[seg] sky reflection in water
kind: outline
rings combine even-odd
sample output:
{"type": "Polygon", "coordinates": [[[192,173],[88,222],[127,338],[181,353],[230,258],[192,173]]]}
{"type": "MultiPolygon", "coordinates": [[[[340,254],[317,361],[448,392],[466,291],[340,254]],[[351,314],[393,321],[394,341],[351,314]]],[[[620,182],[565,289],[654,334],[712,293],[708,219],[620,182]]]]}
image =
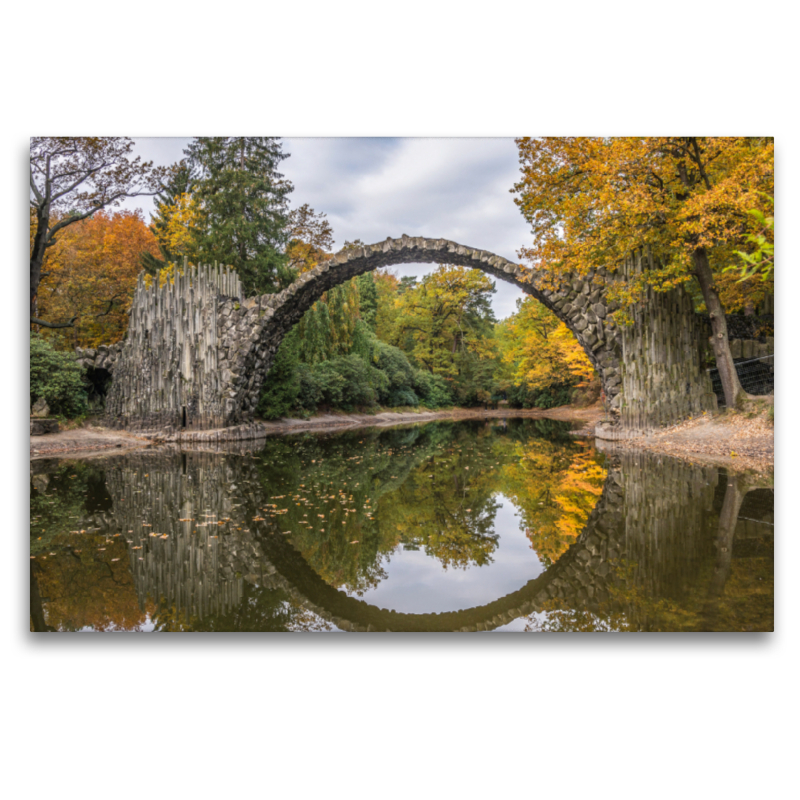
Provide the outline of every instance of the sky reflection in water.
{"type": "Polygon", "coordinates": [[[772,626],[772,496],[770,487],[727,478],[723,471],[655,457],[598,454],[590,443],[571,438],[566,424],[545,420],[491,420],[277,438],[235,454],[144,452],[83,462],[33,462],[31,497],[31,628],[119,630],[769,630],[772,626]]]}

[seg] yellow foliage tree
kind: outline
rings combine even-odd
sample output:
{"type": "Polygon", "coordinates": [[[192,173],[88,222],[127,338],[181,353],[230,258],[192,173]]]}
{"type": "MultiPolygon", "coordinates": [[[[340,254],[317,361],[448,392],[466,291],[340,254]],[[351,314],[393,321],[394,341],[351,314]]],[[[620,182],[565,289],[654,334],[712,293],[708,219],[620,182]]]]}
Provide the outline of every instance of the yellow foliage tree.
{"type": "Polygon", "coordinates": [[[434,374],[452,378],[458,371],[457,355],[468,351],[483,357],[492,344],[486,337],[490,331],[488,321],[491,317],[490,296],[495,291],[492,281],[480,270],[447,265],[443,265],[434,272],[426,276],[416,285],[399,295],[395,301],[397,315],[396,330],[399,336],[409,336],[413,344],[411,352],[416,361],[434,374]]]}
{"type": "Polygon", "coordinates": [[[646,285],[662,292],[695,279],[712,321],[714,350],[728,406],[732,408],[743,395],[730,354],[725,317],[715,276],[724,269],[736,248],[744,249],[757,224],[751,211],[767,209],[774,185],[774,144],[771,138],[727,137],[549,137],[517,139],[522,175],[515,187],[516,202],[533,229],[534,243],[520,254],[553,278],[566,272],[582,274],[600,266],[614,272],[630,252],[644,246],[653,258],[653,268],[625,282],[619,280],[609,295],[626,307],[638,301],[646,285]]]}
{"type": "Polygon", "coordinates": [[[526,298],[519,304],[518,312],[498,325],[498,338],[501,347],[503,363],[510,366],[512,379],[516,386],[526,384],[533,389],[545,389],[551,386],[567,383],[581,385],[595,377],[595,372],[585,352],[569,329],[541,304],[532,298],[526,298]]]}

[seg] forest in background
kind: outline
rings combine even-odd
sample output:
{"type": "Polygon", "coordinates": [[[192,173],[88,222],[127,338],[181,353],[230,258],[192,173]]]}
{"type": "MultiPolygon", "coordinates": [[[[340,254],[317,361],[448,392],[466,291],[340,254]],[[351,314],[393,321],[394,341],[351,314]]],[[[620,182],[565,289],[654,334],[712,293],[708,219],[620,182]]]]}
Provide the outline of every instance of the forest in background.
{"type": "MultiPolygon", "coordinates": [[[[67,364],[69,350],[118,341],[124,337],[135,283],[142,269],[151,281],[167,282],[186,263],[226,263],[238,272],[247,295],[278,291],[333,255],[334,233],[324,211],[289,204],[293,187],[278,170],[285,154],[280,139],[262,137],[196,138],[173,168],[159,169],[130,158],[131,139],[31,139],[31,395],[70,395],[61,412],[72,416],[86,410],[79,374],[67,364]],[[148,224],[140,212],[113,210],[115,199],[155,193],[155,209],[148,224]],[[54,386],[53,375],[64,373],[64,386],[54,386]]],[[[384,270],[364,274],[326,292],[283,341],[263,389],[258,413],[268,419],[333,409],[345,411],[408,407],[493,406],[503,401],[513,408],[546,407],[596,400],[601,388],[587,357],[567,327],[533,298],[521,300],[513,316],[498,322],[492,312],[493,281],[480,271],[445,265],[420,279],[384,270]]],[[[521,170],[515,201],[535,233],[534,244],[520,253],[525,260],[555,277],[569,269],[581,273],[644,243],[654,249],[663,267],[645,277],[659,291],[683,284],[693,295],[699,312],[711,311],[713,325],[724,324],[724,312],[752,313],[773,287],[773,145],[771,139],[603,139],[563,138],[518,139],[521,170]]],[[[618,298],[621,317],[646,287],[621,283],[618,298]]],[[[346,241],[344,249],[363,244],[346,241]]]]}

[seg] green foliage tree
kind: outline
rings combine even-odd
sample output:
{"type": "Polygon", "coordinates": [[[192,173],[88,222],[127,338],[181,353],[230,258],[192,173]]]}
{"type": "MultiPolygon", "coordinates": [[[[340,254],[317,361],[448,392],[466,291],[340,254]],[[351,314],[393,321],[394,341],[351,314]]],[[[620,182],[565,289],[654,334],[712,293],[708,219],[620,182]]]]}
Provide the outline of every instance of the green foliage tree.
{"type": "Polygon", "coordinates": [[[306,312],[298,324],[300,339],[300,358],[304,363],[316,364],[333,357],[349,354],[353,341],[353,335],[359,316],[359,301],[358,286],[355,280],[350,280],[331,289],[306,312]]]}
{"type": "Polygon", "coordinates": [[[299,332],[296,326],[284,338],[276,354],[261,391],[257,412],[263,419],[276,419],[287,415],[296,405],[301,389],[301,382],[298,368],[300,364],[299,351],[300,347],[299,332]]]}
{"type": "Polygon", "coordinates": [[[194,140],[184,152],[190,163],[200,173],[195,187],[205,224],[197,250],[200,261],[226,263],[236,270],[248,295],[277,291],[293,279],[284,251],[288,236],[288,195],[294,188],[278,170],[279,163],[289,156],[284,153],[279,139],[267,137],[201,137],[194,140]]]}
{"type": "MultiPolygon", "coordinates": [[[[739,282],[745,281],[751,278],[757,277],[763,282],[770,280],[774,272],[774,215],[767,216],[758,209],[750,209],[748,213],[758,225],[758,231],[747,235],[746,242],[753,246],[753,252],[735,251],[740,260],[739,265],[730,265],[724,271],[736,271],[737,267],[740,274],[739,282]]],[[[765,196],[770,208],[775,204],[771,196],[765,196]]]]}
{"type": "Polygon", "coordinates": [[[424,277],[420,283],[399,293],[397,329],[399,341],[403,342],[406,334],[411,337],[412,346],[411,353],[417,363],[434,374],[454,378],[459,370],[457,356],[467,351],[480,352],[494,322],[489,299],[495,290],[494,285],[480,270],[468,270],[460,267],[442,266],[436,271],[424,277]]]}
{"type": "Polygon", "coordinates": [[[70,353],[56,351],[49,342],[37,333],[30,332],[30,407],[40,398],[44,398],[53,413],[71,417],[84,413],[88,407],[86,386],[84,380],[84,370],[70,353]]]}
{"type": "Polygon", "coordinates": [[[312,374],[318,384],[320,400],[322,404],[352,412],[358,406],[371,406],[375,404],[377,395],[372,383],[369,365],[355,354],[340,356],[323,362],[313,367],[312,374]]]}
{"type": "Polygon", "coordinates": [[[361,319],[374,331],[377,325],[378,298],[378,294],[373,275],[370,271],[359,276],[355,280],[358,288],[359,300],[359,310],[361,319]]]}

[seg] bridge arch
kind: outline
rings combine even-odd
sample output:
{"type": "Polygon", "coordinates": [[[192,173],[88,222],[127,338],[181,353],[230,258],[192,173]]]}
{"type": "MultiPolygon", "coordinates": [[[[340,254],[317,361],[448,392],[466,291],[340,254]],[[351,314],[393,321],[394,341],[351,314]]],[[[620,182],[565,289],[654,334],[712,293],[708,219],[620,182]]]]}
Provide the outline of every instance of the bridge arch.
{"type": "Polygon", "coordinates": [[[231,322],[235,317],[235,309],[228,304],[221,311],[223,333],[228,333],[229,368],[234,376],[235,396],[227,411],[228,424],[242,424],[250,420],[257,405],[261,387],[280,343],[290,330],[325,292],[359,275],[384,267],[412,263],[446,264],[476,269],[514,285],[543,304],[568,326],[583,348],[599,375],[607,397],[614,406],[621,387],[620,367],[621,347],[616,326],[608,318],[602,285],[593,281],[594,275],[564,283],[556,291],[539,286],[532,271],[490,252],[462,245],[449,240],[404,236],[398,239],[387,238],[384,242],[349,249],[306,273],[281,293],[246,300],[240,307],[244,322],[231,322]]]}
{"type": "MultiPolygon", "coordinates": [[[[613,276],[603,270],[564,278],[554,287],[545,284],[542,276],[493,253],[447,240],[404,236],[342,252],[308,272],[280,293],[245,298],[237,275],[226,268],[191,267],[161,288],[146,286],[142,275],[136,288],[125,342],[76,353],[86,367],[113,369],[113,381],[105,403],[106,423],[113,427],[154,432],[183,439],[242,439],[260,435],[259,426],[251,426],[262,386],[282,339],[304,314],[328,290],[352,278],[381,267],[412,263],[448,264],[477,269],[517,286],[543,304],[574,333],[599,375],[615,424],[598,426],[597,435],[606,438],[624,438],[717,407],[704,363],[707,333],[693,310],[691,298],[680,288],[661,293],[650,290],[633,312],[634,323],[629,329],[618,328],[609,315],[613,308],[605,294],[613,276]]],[[[653,262],[644,251],[638,251],[622,267],[623,273],[651,268],[653,262]]]]}

